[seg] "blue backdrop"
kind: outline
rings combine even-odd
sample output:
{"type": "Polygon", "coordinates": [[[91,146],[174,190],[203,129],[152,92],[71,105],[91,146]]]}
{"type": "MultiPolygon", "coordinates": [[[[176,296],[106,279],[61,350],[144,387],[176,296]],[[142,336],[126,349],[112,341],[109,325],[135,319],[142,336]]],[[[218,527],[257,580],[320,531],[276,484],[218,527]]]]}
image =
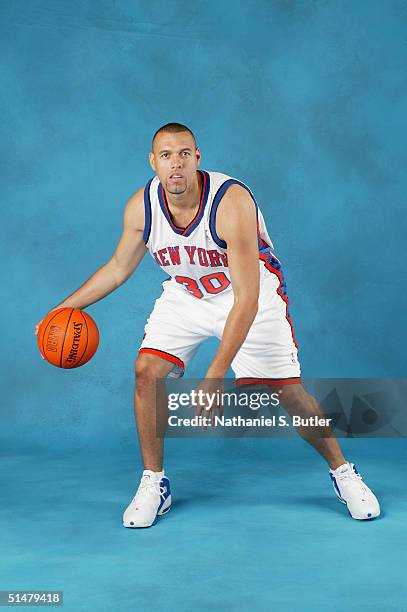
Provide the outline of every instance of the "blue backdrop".
{"type": "MultiPolygon", "coordinates": [[[[1,547],[3,551],[0,589],[64,589],[69,612],[147,610],[189,612],[202,609],[301,612],[360,610],[398,612],[405,609],[405,550],[400,544],[405,533],[405,440],[344,441],[345,456],[358,463],[381,500],[384,519],[368,525],[349,520],[334,498],[320,458],[300,440],[169,440],[166,464],[174,486],[175,509],[151,531],[124,531],[120,518],[137,485],[140,470],[133,416],[133,367],[145,321],[160,290],[161,272],[148,255],[125,286],[89,310],[101,332],[100,349],[88,365],[73,371],[57,370],[40,359],[33,331],[35,323],[109,259],[120,236],[124,203],[152,174],[146,160],[153,131],[170,120],[188,124],[196,134],[203,157],[202,167],[236,176],[251,186],[263,211],[279,258],[283,260],[304,377],[405,377],[406,311],[406,75],[407,3],[400,0],[242,0],[175,0],[0,0],[0,41],[2,106],[0,147],[3,239],[1,466],[1,547]]],[[[207,342],[187,373],[193,378],[204,374],[217,343],[207,342]]]]}
{"type": "MultiPolygon", "coordinates": [[[[131,401],[134,362],[146,317],[159,293],[162,274],[148,254],[136,274],[118,292],[89,309],[100,327],[101,343],[97,355],[86,367],[65,373],[41,361],[32,332],[33,324],[109,258],[121,233],[123,204],[153,174],[146,160],[153,131],[167,121],[183,121],[195,131],[203,157],[202,167],[233,175],[250,184],[263,210],[280,260],[284,263],[304,376],[395,377],[404,376],[406,335],[405,196],[407,186],[405,34],[407,5],[398,1],[290,2],[72,2],[30,1],[1,3],[2,113],[1,163],[5,180],[2,187],[4,273],[3,332],[5,392],[2,437],[27,440],[36,444],[76,444],[85,437],[102,444],[119,444],[129,432],[133,444],[131,401]]],[[[216,345],[207,343],[187,374],[203,375],[216,345]]]]}

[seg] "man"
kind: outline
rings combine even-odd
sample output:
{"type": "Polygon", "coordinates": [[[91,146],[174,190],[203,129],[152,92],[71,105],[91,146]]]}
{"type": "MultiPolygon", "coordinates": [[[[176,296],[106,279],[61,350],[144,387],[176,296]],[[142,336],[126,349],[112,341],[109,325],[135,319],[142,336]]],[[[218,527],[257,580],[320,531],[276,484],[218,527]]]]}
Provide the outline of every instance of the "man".
{"type": "MultiPolygon", "coordinates": [[[[289,313],[285,282],[280,262],[274,255],[263,217],[249,188],[241,182],[220,173],[198,170],[201,156],[192,131],[184,125],[172,123],[160,128],[154,136],[149,161],[156,176],[130,199],[125,208],[123,232],[113,257],[76,291],[57,307],[84,308],[108,295],[130,277],[148,249],[158,265],[171,277],[163,285],[163,293],[157,301],[145,327],[145,333],[136,363],[135,412],[144,470],[137,493],[124,513],[124,527],[148,527],[171,507],[170,485],[163,468],[163,441],[156,433],[156,380],[168,376],[180,376],[201,342],[211,336],[219,336],[221,342],[202,384],[206,392],[216,390],[216,380],[222,380],[230,366],[241,383],[262,383],[281,390],[280,401],[289,414],[307,417],[324,417],[324,413],[316,400],[306,392],[301,383],[296,341],[289,313]]],[[[328,427],[297,427],[299,434],[315,448],[327,461],[335,491],[341,502],[346,504],[352,517],[363,520],[380,516],[378,500],[365,484],[353,464],[347,462],[328,427]]]]}

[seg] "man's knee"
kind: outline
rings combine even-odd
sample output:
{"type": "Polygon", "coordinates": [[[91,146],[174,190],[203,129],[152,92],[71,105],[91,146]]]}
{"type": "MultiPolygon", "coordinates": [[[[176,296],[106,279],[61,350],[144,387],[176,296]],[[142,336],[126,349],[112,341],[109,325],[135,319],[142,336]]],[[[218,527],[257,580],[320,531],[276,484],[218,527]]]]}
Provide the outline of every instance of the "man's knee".
{"type": "Polygon", "coordinates": [[[163,360],[163,359],[154,355],[144,353],[140,353],[137,358],[135,364],[135,370],[136,382],[139,384],[147,384],[154,383],[159,378],[165,377],[172,368],[172,364],[163,360]]]}
{"type": "Polygon", "coordinates": [[[280,402],[282,406],[286,408],[297,409],[304,408],[312,402],[312,398],[307,392],[301,384],[291,384],[283,387],[282,392],[280,395],[280,402]]]}
{"type": "Polygon", "coordinates": [[[321,407],[316,399],[306,391],[302,384],[293,384],[285,386],[282,393],[280,396],[280,403],[288,412],[298,414],[299,416],[320,415],[324,414],[321,407]]]}

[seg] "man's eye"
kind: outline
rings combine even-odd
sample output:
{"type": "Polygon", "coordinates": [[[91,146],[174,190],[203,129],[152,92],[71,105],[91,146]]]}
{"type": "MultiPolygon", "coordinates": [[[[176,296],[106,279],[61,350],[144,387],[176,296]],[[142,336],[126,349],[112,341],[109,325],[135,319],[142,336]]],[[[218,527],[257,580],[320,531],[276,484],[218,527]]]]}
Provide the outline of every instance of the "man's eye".
{"type": "Polygon", "coordinates": [[[183,155],[187,156],[191,154],[190,153],[186,151],[185,152],[184,150],[183,155]]]}
{"type": "Polygon", "coordinates": [[[162,156],[160,157],[168,157],[168,153],[164,153],[160,155],[162,156]]]}

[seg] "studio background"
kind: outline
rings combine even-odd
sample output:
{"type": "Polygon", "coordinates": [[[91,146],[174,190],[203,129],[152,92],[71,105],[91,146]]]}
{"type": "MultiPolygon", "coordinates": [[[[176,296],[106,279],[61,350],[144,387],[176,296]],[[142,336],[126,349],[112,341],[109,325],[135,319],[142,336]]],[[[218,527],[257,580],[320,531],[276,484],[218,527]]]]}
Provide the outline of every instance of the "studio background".
{"type": "MultiPolygon", "coordinates": [[[[134,363],[146,321],[165,277],[148,253],[133,277],[115,293],[88,309],[100,328],[101,340],[97,355],[84,367],[69,372],[54,368],[41,360],[33,332],[35,323],[109,259],[121,234],[124,203],[152,176],[147,157],[153,132],[167,121],[183,122],[193,130],[202,153],[202,168],[234,175],[251,187],[264,214],[278,256],[283,262],[304,377],[404,377],[406,334],[405,201],[406,185],[406,49],[407,3],[399,1],[193,1],[0,1],[1,37],[2,136],[0,142],[2,174],[3,290],[2,312],[3,382],[0,440],[12,515],[25,509],[19,493],[47,497],[51,481],[62,509],[67,506],[60,487],[92,506],[92,517],[102,512],[110,539],[121,529],[117,559],[126,554],[126,536],[134,536],[121,528],[121,507],[128,503],[140,471],[132,405],[134,363]],[[98,478],[98,493],[90,493],[94,478],[98,478]],[[33,467],[28,477],[24,456],[33,467]]],[[[274,458],[284,465],[321,466],[320,460],[300,441],[214,441],[172,440],[168,451],[173,472],[184,469],[179,478],[185,498],[206,457],[205,482],[209,487],[220,463],[250,479],[256,457],[265,474],[274,458]]],[[[52,570],[49,558],[38,569],[34,550],[21,560],[18,524],[6,544],[16,551],[13,563],[29,576],[21,583],[12,572],[5,588],[38,584],[49,589],[78,578],[73,569],[52,570]],[[40,580],[28,579],[39,570],[40,580]]],[[[377,461],[370,472],[380,482],[387,478],[379,457],[405,456],[404,441],[346,442],[356,455],[377,461]]],[[[105,582],[111,554],[97,545],[97,517],[93,541],[81,553],[97,549],[103,558],[95,570],[98,584],[116,598],[120,582],[105,582]]],[[[217,344],[206,342],[185,375],[192,377],[204,375],[217,344]]],[[[231,540],[208,549],[198,535],[203,523],[196,522],[196,545],[210,565],[217,554],[231,555],[231,540]]],[[[252,589],[241,601],[267,609],[265,584],[252,575],[252,589]]],[[[279,611],[292,609],[288,573],[277,577],[288,589],[273,589],[279,611]]],[[[324,605],[299,572],[305,611],[324,605]]],[[[165,537],[164,520],[154,535],[137,532],[137,544],[148,547],[165,537]]],[[[329,551],[328,543],[321,538],[320,548],[311,547],[311,564],[329,551]]],[[[353,529],[339,507],[333,516],[353,539],[353,529]]],[[[130,573],[119,591],[137,602],[130,573]]],[[[189,532],[195,510],[186,504],[183,531],[189,532]]],[[[378,521],[376,538],[383,537],[385,556],[391,537],[378,521]]],[[[273,534],[273,546],[258,554],[265,566],[278,545],[273,534]]],[[[45,527],[56,524],[52,501],[43,519],[45,527]]],[[[322,510],[328,539],[331,497],[322,510]]],[[[291,506],[285,515],[296,522],[302,511],[291,506]]],[[[156,557],[141,552],[146,567],[155,567],[156,557]]],[[[252,548],[252,540],[239,541],[239,554],[252,548]]],[[[384,577],[375,594],[377,602],[385,592],[384,577]]],[[[402,610],[395,599],[386,609],[402,610]]],[[[256,526],[254,538],[262,538],[263,528],[256,526]]],[[[173,584],[182,578],[170,568],[173,584]]],[[[329,482],[319,485],[328,496],[329,482]]],[[[232,585],[237,577],[223,572],[232,585]]],[[[317,512],[310,503],[302,512],[317,512]]],[[[187,603],[173,600],[180,610],[187,603]]],[[[330,545],[340,554],[340,543],[330,545]]],[[[216,579],[211,588],[222,590],[216,579]]],[[[366,546],[365,534],[357,546],[366,546]]],[[[161,606],[157,592],[152,601],[161,606]]],[[[202,605],[191,598],[188,605],[202,605]]]]}

